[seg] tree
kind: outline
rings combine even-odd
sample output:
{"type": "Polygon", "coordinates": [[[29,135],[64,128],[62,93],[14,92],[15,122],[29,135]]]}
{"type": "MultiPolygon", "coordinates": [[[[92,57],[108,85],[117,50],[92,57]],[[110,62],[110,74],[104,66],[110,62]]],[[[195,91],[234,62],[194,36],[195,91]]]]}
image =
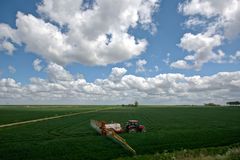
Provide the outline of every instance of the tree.
{"type": "Polygon", "coordinates": [[[240,105],[240,102],[238,101],[231,101],[233,102],[228,102],[225,104],[230,105],[240,105]]]}
{"type": "Polygon", "coordinates": [[[219,104],[211,103],[207,103],[203,105],[207,106],[221,106],[219,104]]]}
{"type": "Polygon", "coordinates": [[[136,108],[138,105],[138,101],[135,101],[134,104],[136,108]]]}

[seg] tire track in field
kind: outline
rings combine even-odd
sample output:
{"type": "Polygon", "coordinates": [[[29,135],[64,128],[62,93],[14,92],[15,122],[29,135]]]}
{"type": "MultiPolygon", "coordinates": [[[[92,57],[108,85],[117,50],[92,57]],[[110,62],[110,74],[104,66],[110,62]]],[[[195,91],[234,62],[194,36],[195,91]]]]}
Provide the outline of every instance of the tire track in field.
{"type": "MultiPolygon", "coordinates": [[[[81,121],[78,123],[67,125],[68,124],[63,124],[63,125],[48,129],[47,128],[45,134],[48,136],[55,136],[50,138],[34,137],[30,137],[19,140],[17,139],[11,138],[7,140],[5,138],[2,142],[1,140],[1,136],[0,139],[1,143],[4,144],[19,142],[32,142],[45,141],[49,141],[54,140],[58,138],[65,139],[73,139],[77,137],[84,137],[87,135],[95,136],[96,134],[95,132],[91,131],[79,130],[79,128],[71,128],[74,126],[78,125],[82,125],[88,123],[90,119],[95,119],[93,118],[99,117],[99,114],[95,114],[98,110],[100,114],[101,113],[107,111],[105,110],[110,110],[119,109],[114,107],[112,108],[98,109],[96,112],[96,110],[92,112],[88,118],[84,118],[83,121],[81,121]],[[67,133],[67,130],[76,131],[75,133],[67,133]],[[79,131],[77,131],[78,129],[79,131]]],[[[81,113],[83,113],[82,111],[81,113]]]]}
{"type": "Polygon", "coordinates": [[[57,127],[50,129],[47,131],[49,135],[60,136],[64,136],[68,137],[66,136],[76,137],[92,133],[93,132],[86,132],[84,129],[82,133],[81,129],[80,132],[73,133],[69,133],[69,130],[74,131],[79,131],[79,128],[78,127],[74,127],[72,126],[80,125],[84,125],[85,123],[89,123],[89,120],[92,119],[93,119],[94,115],[91,115],[91,117],[88,117],[83,120],[80,120],[82,121],[74,124],[70,124],[70,126],[68,123],[60,127],[57,127]]]}
{"type": "MultiPolygon", "coordinates": [[[[87,135],[95,135],[95,132],[88,131],[88,132],[82,130],[82,131],[74,133],[65,133],[67,132],[66,130],[70,131],[68,129],[77,124],[74,124],[69,127],[69,126],[65,124],[62,126],[63,125],[49,129],[46,129],[43,133],[47,135],[43,138],[44,137],[37,137],[31,138],[33,137],[29,137],[22,139],[9,138],[7,139],[1,140],[1,136],[0,138],[1,144],[15,143],[18,142],[33,142],[46,141],[50,141],[54,140],[58,138],[65,139],[69,139],[78,137],[83,137],[87,135]],[[54,137],[50,137],[49,139],[49,136],[53,136],[54,137]],[[48,138],[46,138],[47,136],[48,138]]],[[[84,124],[90,121],[88,120],[90,119],[85,119],[85,120],[80,122],[79,124],[84,124]]]]}
{"type": "Polygon", "coordinates": [[[44,121],[55,119],[57,119],[61,118],[74,116],[83,114],[92,113],[93,113],[106,110],[117,109],[112,107],[110,108],[98,109],[89,111],[81,112],[79,112],[67,114],[56,116],[49,117],[36,119],[32,120],[22,121],[21,122],[17,122],[6,124],[0,125],[0,128],[4,128],[9,127],[16,126],[24,124],[34,123],[44,121]]]}
{"type": "MultiPolygon", "coordinates": [[[[72,124],[74,125],[65,125],[61,127],[57,127],[52,129],[47,130],[47,134],[55,136],[59,136],[63,137],[61,136],[67,137],[69,136],[74,137],[75,134],[79,134],[78,135],[82,134],[81,132],[79,133],[67,133],[68,130],[69,132],[70,127],[72,132],[74,129],[72,129],[73,126],[76,126],[76,124],[72,124]]],[[[84,124],[88,122],[89,120],[88,118],[87,120],[81,121],[82,122],[78,124],[84,124]]],[[[76,129],[78,129],[77,127],[76,129]]]]}

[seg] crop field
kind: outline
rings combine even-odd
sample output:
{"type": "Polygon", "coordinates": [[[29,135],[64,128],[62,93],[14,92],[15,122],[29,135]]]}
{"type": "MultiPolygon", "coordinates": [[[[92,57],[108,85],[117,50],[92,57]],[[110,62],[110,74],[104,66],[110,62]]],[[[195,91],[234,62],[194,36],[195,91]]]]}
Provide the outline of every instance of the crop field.
{"type": "Polygon", "coordinates": [[[39,160],[43,159],[52,160],[94,160],[104,160],[113,159],[121,157],[131,156],[119,145],[107,138],[99,135],[90,127],[89,122],[92,119],[118,122],[123,124],[130,119],[138,119],[141,124],[145,125],[147,132],[143,133],[134,133],[130,134],[126,133],[120,134],[136,151],[139,155],[159,153],[166,151],[172,151],[177,150],[230,145],[231,144],[240,143],[240,108],[222,107],[164,107],[148,106],[133,108],[114,106],[63,106],[59,107],[55,106],[14,106],[8,107],[0,106],[0,125],[60,115],[80,113],[76,115],[43,121],[2,128],[0,128],[0,160],[39,160]]]}

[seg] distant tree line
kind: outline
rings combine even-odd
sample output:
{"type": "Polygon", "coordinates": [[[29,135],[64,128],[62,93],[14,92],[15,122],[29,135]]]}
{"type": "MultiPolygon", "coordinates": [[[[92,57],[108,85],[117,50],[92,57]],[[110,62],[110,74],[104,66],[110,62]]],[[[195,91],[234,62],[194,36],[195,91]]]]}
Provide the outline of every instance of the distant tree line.
{"type": "Polygon", "coordinates": [[[219,104],[211,103],[207,103],[203,105],[207,106],[221,106],[219,104]]]}
{"type": "Polygon", "coordinates": [[[138,107],[139,104],[138,101],[135,101],[134,104],[122,104],[122,107],[138,107]]]}
{"type": "Polygon", "coordinates": [[[227,105],[236,106],[240,105],[240,102],[238,101],[229,101],[231,102],[226,102],[227,105]]]}
{"type": "MultiPolygon", "coordinates": [[[[234,106],[240,106],[240,101],[230,101],[225,103],[227,104],[225,105],[234,106]]],[[[204,106],[221,106],[221,105],[214,103],[205,103],[204,106]]]]}

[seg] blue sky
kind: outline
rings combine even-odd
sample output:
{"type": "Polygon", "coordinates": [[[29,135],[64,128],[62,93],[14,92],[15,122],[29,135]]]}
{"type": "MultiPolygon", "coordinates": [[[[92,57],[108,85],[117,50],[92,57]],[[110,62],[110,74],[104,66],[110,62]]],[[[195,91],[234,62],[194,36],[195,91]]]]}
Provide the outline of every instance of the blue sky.
{"type": "MultiPolygon", "coordinates": [[[[238,78],[240,67],[239,63],[240,57],[239,17],[240,9],[234,7],[231,12],[226,12],[230,8],[240,4],[239,0],[232,0],[227,5],[225,1],[214,2],[197,0],[180,1],[137,0],[133,2],[125,1],[119,7],[110,1],[72,1],[68,3],[54,0],[46,1],[37,0],[33,1],[1,0],[0,5],[0,71],[1,87],[12,91],[15,83],[19,89],[19,93],[11,96],[20,97],[19,103],[71,103],[75,96],[69,97],[60,93],[57,97],[51,96],[41,97],[40,92],[55,92],[56,90],[41,88],[33,89],[44,84],[33,84],[31,78],[41,79],[50,86],[67,87],[62,92],[71,90],[68,85],[81,79],[85,81],[77,90],[77,95],[83,95],[83,99],[78,99],[72,103],[116,103],[127,102],[140,99],[144,103],[164,104],[175,96],[173,103],[188,103],[190,98],[192,103],[198,103],[204,99],[203,93],[190,92],[200,84],[211,86],[206,76],[211,78],[219,76],[223,72],[230,74],[237,74],[236,79],[238,78]],[[168,78],[159,80],[158,75],[170,75],[175,75],[174,83],[166,84],[162,82],[169,82],[168,78]],[[136,78],[137,87],[123,80],[132,76],[136,78]],[[189,88],[182,88],[181,93],[177,93],[180,85],[179,81],[185,81],[189,88]],[[105,80],[113,86],[111,91],[105,89],[105,85],[101,82],[105,80]],[[118,93],[108,101],[104,98],[108,92],[118,93]],[[195,86],[188,80],[195,76],[200,76],[198,82],[194,82],[195,86]],[[161,81],[162,85],[154,86],[159,91],[152,91],[150,86],[161,81]],[[94,7],[86,7],[86,11],[81,8],[84,4],[90,4],[94,7]],[[32,98],[30,92],[39,95],[39,99],[32,98]],[[181,101],[181,97],[184,92],[189,97],[181,101]],[[111,80],[111,76],[120,78],[118,82],[111,80]],[[112,34],[107,46],[106,35],[112,34]],[[95,93],[94,88],[104,91],[104,93],[95,93]],[[13,85],[5,86],[7,82],[12,80],[13,85]],[[153,78],[157,82],[149,82],[149,78],[153,78]],[[128,96],[119,98],[119,94],[125,94],[128,96]],[[176,78],[178,74],[183,75],[182,79],[176,78]],[[101,80],[100,84],[96,83],[97,78],[101,80]],[[21,95],[26,91],[29,96],[21,95]],[[34,61],[39,63],[34,66],[34,61]],[[144,79],[144,82],[137,79],[144,79]]],[[[216,91],[208,101],[216,101],[224,104],[223,98],[217,96],[220,92],[225,94],[224,88],[213,87],[216,91]]],[[[14,103],[4,89],[0,96],[4,103],[14,103]]],[[[227,88],[229,93],[239,82],[230,76],[228,80],[233,81],[233,88],[227,88]]],[[[228,100],[235,100],[237,96],[233,97],[223,97],[228,100]]],[[[212,90],[210,86],[206,90],[212,90]]],[[[218,84],[227,83],[227,81],[218,84]]],[[[209,91],[210,96],[213,93],[209,91]]]]}

